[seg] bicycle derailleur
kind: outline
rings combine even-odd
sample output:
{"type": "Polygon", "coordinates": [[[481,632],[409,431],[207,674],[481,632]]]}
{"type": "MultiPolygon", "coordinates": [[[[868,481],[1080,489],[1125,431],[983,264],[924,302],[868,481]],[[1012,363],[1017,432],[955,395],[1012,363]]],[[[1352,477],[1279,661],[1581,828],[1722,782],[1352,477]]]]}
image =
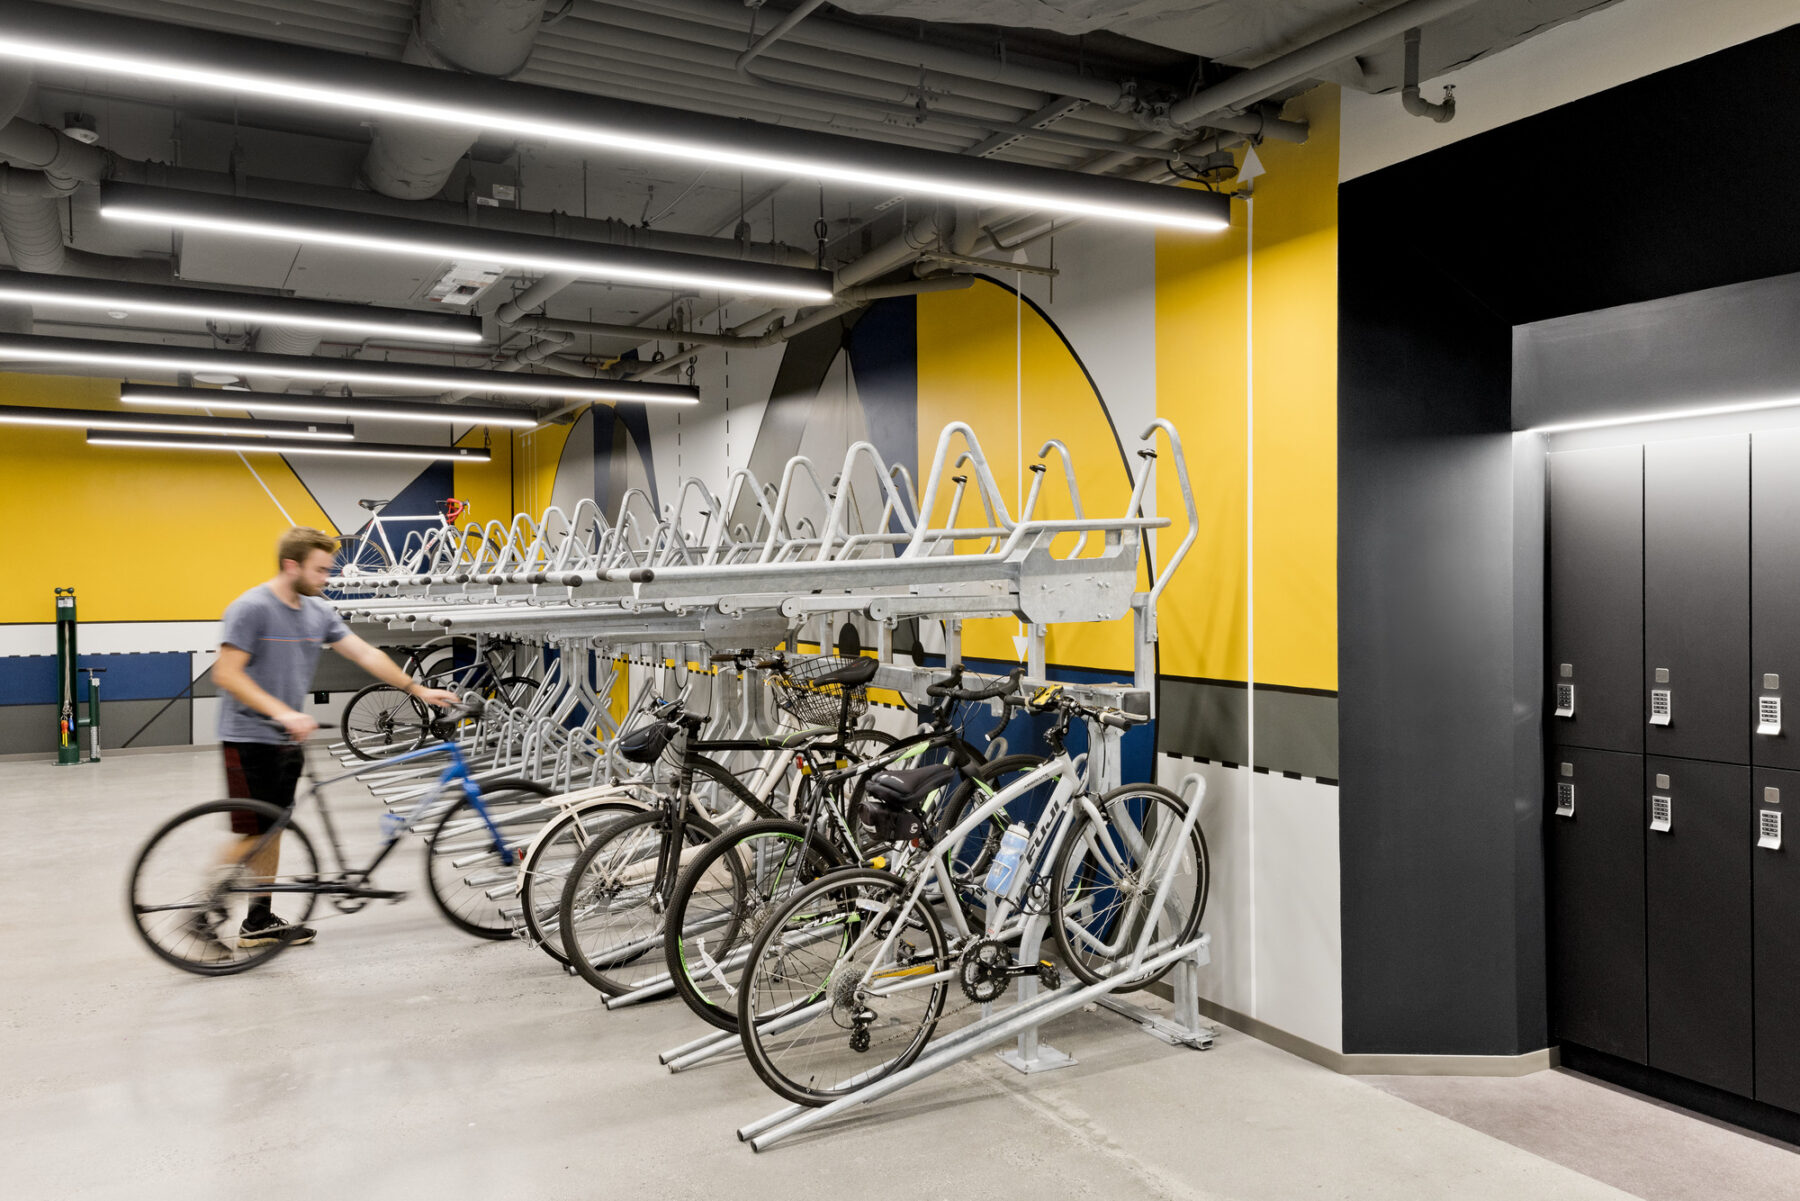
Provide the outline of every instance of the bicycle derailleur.
{"type": "Polygon", "coordinates": [[[1047,960],[1028,965],[1015,965],[1006,945],[997,940],[985,937],[971,941],[961,954],[958,975],[959,984],[966,997],[977,1003],[988,1004],[1003,996],[1012,978],[1035,976],[1041,987],[1048,991],[1054,991],[1060,987],[1060,973],[1054,964],[1047,960]]]}

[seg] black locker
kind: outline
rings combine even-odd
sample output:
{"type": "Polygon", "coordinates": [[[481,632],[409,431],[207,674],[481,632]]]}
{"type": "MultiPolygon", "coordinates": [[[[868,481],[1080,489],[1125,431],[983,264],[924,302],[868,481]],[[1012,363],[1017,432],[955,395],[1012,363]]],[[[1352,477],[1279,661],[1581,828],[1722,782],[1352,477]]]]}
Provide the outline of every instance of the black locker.
{"type": "Polygon", "coordinates": [[[1652,1066],[1744,1096],[1754,1092],[1752,989],[1751,839],[1747,804],[1751,783],[1749,767],[1653,757],[1646,760],[1644,819],[1646,826],[1645,864],[1648,989],[1648,1062],[1652,1066]]]}
{"type": "Polygon", "coordinates": [[[1800,849],[1788,840],[1793,831],[1785,821],[1800,804],[1800,773],[1764,769],[1755,771],[1750,830],[1753,870],[1756,1099],[1800,1112],[1800,849]]]}
{"type": "Polygon", "coordinates": [[[1643,453],[1640,445],[1549,454],[1549,572],[1547,696],[1549,735],[1556,744],[1635,752],[1644,750],[1643,635],[1643,453]]]}
{"type": "Polygon", "coordinates": [[[1800,770],[1800,735],[1790,729],[1783,693],[1800,687],[1800,430],[1757,433],[1752,437],[1751,646],[1748,686],[1753,711],[1752,762],[1763,766],[1800,770]]]}
{"type": "Polygon", "coordinates": [[[1646,1001],[1643,758],[1639,755],[1564,746],[1550,752],[1547,839],[1552,1025],[1554,1036],[1640,1063],[1646,1062],[1646,1001]]]}
{"type": "Polygon", "coordinates": [[[1646,443],[1644,450],[1644,642],[1643,687],[1647,695],[1646,753],[1748,764],[1750,706],[1743,687],[1749,667],[1749,468],[1747,435],[1646,443]]]}

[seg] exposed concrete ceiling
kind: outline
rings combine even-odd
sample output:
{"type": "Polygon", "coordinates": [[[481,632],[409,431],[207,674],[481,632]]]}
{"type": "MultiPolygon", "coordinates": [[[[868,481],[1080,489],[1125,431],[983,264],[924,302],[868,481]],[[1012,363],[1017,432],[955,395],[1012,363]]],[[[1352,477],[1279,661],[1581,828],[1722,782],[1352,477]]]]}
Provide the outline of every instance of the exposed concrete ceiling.
{"type": "MultiPolygon", "coordinates": [[[[792,7],[793,0],[753,8],[734,0],[549,0],[521,82],[1042,166],[1142,174],[1164,156],[1108,153],[1154,137],[1142,100],[1169,102],[1394,6],[1396,0],[845,0],[812,14],[755,62],[760,81],[733,70],[738,55],[792,7]],[[1140,103],[1107,104],[1058,90],[1060,80],[1121,85],[1140,103]],[[1042,71],[1041,81],[989,70],[983,64],[1042,71]]],[[[742,236],[815,250],[823,218],[826,266],[853,259],[932,207],[870,191],[761,179],[674,162],[483,137],[453,172],[439,199],[620,220],[678,233],[742,236]]],[[[70,112],[92,117],[102,145],[124,157],[216,172],[345,188],[357,186],[373,123],[355,117],[65,71],[45,71],[25,112],[56,128],[70,112]]],[[[95,189],[83,188],[64,207],[71,245],[94,254],[169,259],[187,281],[417,308],[450,265],[205,233],[179,234],[100,221],[95,189]]],[[[418,0],[79,0],[66,5],[397,61],[407,48],[418,0]]],[[[1424,76],[1515,43],[1602,4],[1593,0],[1480,0],[1425,28],[1424,76]]],[[[556,318],[663,327],[675,311],[712,329],[717,298],[682,299],[665,290],[581,283],[557,293],[543,311],[556,318]]],[[[131,328],[134,338],[205,345],[214,335],[193,322],[140,326],[45,310],[40,332],[89,336],[131,328]]],[[[1331,64],[1313,75],[1373,92],[1398,86],[1398,40],[1331,64]]],[[[606,358],[627,348],[621,341],[578,336],[558,354],[606,358]]],[[[487,316],[533,277],[504,278],[476,306],[487,316]]],[[[524,333],[489,325],[505,351],[526,345],[524,333]]],[[[1310,86],[1301,79],[1274,97],[1310,86]]]]}

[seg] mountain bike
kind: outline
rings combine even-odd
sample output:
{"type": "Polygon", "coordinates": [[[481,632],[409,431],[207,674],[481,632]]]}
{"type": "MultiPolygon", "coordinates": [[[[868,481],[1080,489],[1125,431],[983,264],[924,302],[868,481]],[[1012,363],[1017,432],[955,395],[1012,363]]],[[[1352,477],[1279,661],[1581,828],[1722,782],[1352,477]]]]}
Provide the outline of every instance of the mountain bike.
{"type": "Polygon", "coordinates": [[[323,780],[314,776],[310,762],[303,763],[303,789],[290,809],[243,798],[213,800],[183,811],[155,830],[136,855],[128,879],[128,909],[134,928],[153,952],[171,965],[201,975],[230,975],[263,965],[290,945],[292,935],[245,948],[237,934],[253,897],[268,897],[273,914],[289,930],[308,921],[322,897],[344,914],[358,912],[374,900],[401,901],[406,892],[376,886],[373,875],[407,833],[427,831],[426,885],[434,901],[451,924],[478,937],[504,938],[509,930],[485,895],[485,874],[514,870],[549,788],[524,778],[476,782],[452,737],[459,723],[480,716],[482,701],[471,696],[445,712],[433,731],[446,741],[323,780]],[[407,811],[381,814],[381,843],[360,867],[349,864],[324,795],[326,787],[399,762],[441,757],[447,761],[436,783],[407,811]],[[313,838],[294,819],[302,801],[310,798],[317,808],[333,863],[327,870],[321,866],[313,838]],[[257,876],[249,865],[276,841],[280,845],[281,870],[274,876],[257,876]],[[265,829],[257,835],[232,834],[232,817],[252,814],[265,829]]]}
{"type": "MultiPolygon", "coordinates": [[[[1145,987],[1169,969],[1142,975],[1136,966],[1192,937],[1204,911],[1210,864],[1195,812],[1176,794],[1152,784],[1126,785],[1096,797],[1085,789],[1081,764],[1062,743],[1075,716],[1120,730],[1147,718],[1083,705],[1047,689],[1029,708],[1057,716],[1049,737],[1055,756],[973,807],[929,847],[897,844],[886,870],[863,866],[835,870],[797,891],[769,918],[751,945],[738,994],[740,1038],[754,1069],[775,1092],[798,1105],[818,1106],[908,1066],[924,1050],[956,989],[970,1005],[997,1001],[1014,977],[1033,974],[1050,990],[1061,985],[1054,963],[1014,964],[1006,946],[1030,916],[1045,919],[1061,963],[1086,985],[1117,978],[1121,987],[1145,987]],[[959,904],[932,904],[957,892],[951,856],[997,814],[1031,794],[1047,792],[1035,822],[1011,824],[981,883],[991,898],[984,930],[971,929],[959,904]]],[[[871,783],[869,797],[900,821],[915,822],[925,796],[924,781],[902,780],[883,790],[871,783]]]]}

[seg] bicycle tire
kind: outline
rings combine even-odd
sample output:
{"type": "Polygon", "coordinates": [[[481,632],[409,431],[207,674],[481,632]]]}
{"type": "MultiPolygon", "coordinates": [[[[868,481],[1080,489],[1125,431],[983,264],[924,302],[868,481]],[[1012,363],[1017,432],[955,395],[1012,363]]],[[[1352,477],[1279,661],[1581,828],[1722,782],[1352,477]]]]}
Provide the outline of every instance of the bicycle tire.
{"type": "MultiPolygon", "coordinates": [[[[666,908],[658,913],[654,904],[665,832],[654,828],[667,819],[662,810],[649,810],[611,824],[590,843],[570,870],[559,905],[558,918],[566,962],[591,986],[609,998],[632,990],[658,974],[643,968],[661,964],[660,942],[666,908]],[[608,922],[598,940],[605,945],[595,948],[584,946],[582,930],[593,928],[589,918],[598,912],[621,920],[608,922]]],[[[689,815],[681,833],[684,842],[697,849],[718,835],[718,828],[689,815]]]]}
{"type": "Polygon", "coordinates": [[[940,919],[924,900],[912,910],[911,930],[922,930],[932,944],[926,957],[913,951],[888,963],[879,938],[871,945],[860,932],[872,908],[901,905],[909,884],[893,873],[865,868],[846,868],[827,875],[793,895],[762,929],[750,950],[739,992],[739,1036],[754,1070],[775,1093],[796,1104],[815,1108],[903,1069],[923,1052],[942,1014],[951,979],[947,973],[921,999],[922,987],[899,990],[886,997],[870,997],[846,984],[872,972],[876,978],[947,972],[953,963],[940,919]],[[879,1023],[884,1016],[891,1025],[913,1025],[906,1046],[885,1063],[865,1053],[897,1038],[879,1023]],[[875,950],[869,966],[848,974],[844,951],[875,950]],[[877,1028],[879,1043],[867,1043],[859,1050],[851,1039],[856,1028],[877,1028]],[[824,1006],[808,1020],[794,1021],[823,1000],[824,1006]],[[818,935],[835,927],[855,934],[818,935]],[[825,952],[837,952],[826,967],[825,952]]]}
{"type": "Polygon", "coordinates": [[[737,1031],[737,1008],[731,956],[749,945],[765,920],[789,895],[784,886],[800,887],[845,863],[839,850],[815,834],[809,839],[807,825],[796,821],[764,819],[733,827],[706,844],[682,873],[667,906],[664,952],[669,977],[678,994],[694,1013],[719,1030],[737,1031]],[[799,857],[775,865],[763,861],[758,848],[748,852],[755,864],[754,879],[745,871],[745,849],[753,844],[768,844],[778,855],[799,857]],[[721,929],[713,924],[726,905],[731,906],[721,929]],[[710,905],[718,907],[690,919],[690,910],[710,905]],[[715,897],[713,889],[727,883],[730,895],[715,897]],[[717,880],[722,865],[729,881],[717,880]],[[681,934],[668,937],[669,928],[681,934]]]}
{"type": "MultiPolygon", "coordinates": [[[[1094,968],[1092,957],[1116,964],[1119,957],[1093,957],[1089,948],[1075,948],[1071,926],[1098,921],[1104,929],[1117,922],[1118,914],[1090,914],[1081,922],[1071,923],[1069,898],[1073,892],[1092,893],[1103,907],[1109,894],[1127,899],[1136,893],[1136,879],[1128,880],[1122,889],[1112,883],[1105,863],[1092,853],[1098,845],[1085,836],[1094,824],[1089,815],[1077,808],[1073,823],[1052,867],[1048,895],[1058,900],[1049,925],[1059,960],[1085,985],[1115,978],[1111,973],[1094,968]]],[[[1177,913],[1174,933],[1152,941],[1153,946],[1166,941],[1170,947],[1192,940],[1203,915],[1210,883],[1210,859],[1204,836],[1197,821],[1190,831],[1195,860],[1191,894],[1175,879],[1165,905],[1172,902],[1186,911],[1177,913]]],[[[1141,784],[1119,787],[1101,797],[1096,804],[1103,814],[1114,821],[1122,806],[1137,796],[1170,810],[1163,821],[1180,822],[1188,807],[1179,795],[1158,785],[1141,784]]],[[[1140,865],[1128,875],[1142,878],[1152,891],[1167,859],[1140,865]]],[[[1107,835],[1108,857],[1121,864],[1132,853],[1126,840],[1107,835]]],[[[1133,988],[1145,987],[1166,975],[1176,965],[1172,963],[1142,978],[1131,977],[1133,988]]],[[[1134,946],[1139,928],[1122,931],[1118,941],[1122,948],[1134,946]]],[[[1154,826],[1147,809],[1145,819],[1130,818],[1135,826],[1154,826]]],[[[1154,851],[1158,841],[1152,833],[1149,850],[1154,851]]],[[[1104,930],[1094,937],[1107,937],[1104,930]]]]}
{"type": "MultiPolygon", "coordinates": [[[[446,919],[459,930],[479,938],[498,940],[511,936],[511,922],[501,912],[505,901],[486,897],[486,891],[515,878],[530,835],[515,838],[509,829],[501,828],[502,842],[496,842],[483,823],[476,827],[478,818],[466,794],[448,807],[426,840],[426,888],[446,919]]],[[[538,799],[554,796],[554,790],[536,782],[520,778],[496,780],[481,786],[482,804],[493,818],[503,817],[506,809],[516,809],[522,795],[538,799]]]]}
{"type": "MultiPolygon", "coordinates": [[[[277,879],[292,876],[295,880],[318,879],[318,859],[308,835],[291,821],[291,810],[256,800],[230,799],[201,803],[173,816],[149,836],[134,858],[127,884],[127,910],[134,929],[153,953],[171,965],[197,975],[218,976],[240,973],[264,964],[291,945],[283,940],[252,948],[242,948],[217,936],[219,927],[235,915],[225,914],[209,923],[214,933],[211,951],[198,934],[188,932],[189,919],[177,918],[173,928],[162,922],[156,925],[180,938],[176,946],[185,946],[204,958],[181,954],[155,937],[145,922],[151,913],[188,911],[188,907],[152,904],[139,895],[145,886],[144,873],[153,853],[179,831],[202,820],[223,817],[242,810],[276,823],[281,833],[283,858],[291,865],[297,854],[306,860],[302,871],[282,873],[277,879]]],[[[316,892],[283,893],[281,918],[295,925],[309,919],[318,899],[316,892]]],[[[217,874],[217,859],[201,856],[197,875],[217,874]]],[[[190,911],[197,916],[206,913],[218,898],[195,904],[190,911]]],[[[217,846],[220,829],[230,830],[228,822],[213,826],[213,837],[204,841],[217,846]]],[[[174,867],[179,871],[196,860],[192,854],[183,853],[174,867]]]]}
{"type": "Polygon", "coordinates": [[[524,709],[539,686],[539,681],[523,676],[508,676],[482,686],[482,694],[485,700],[497,700],[511,709],[524,709]]]}
{"type": "Polygon", "coordinates": [[[560,934],[559,912],[562,889],[574,862],[594,838],[612,822],[645,811],[644,804],[627,800],[599,800],[579,805],[558,815],[535,838],[521,866],[518,897],[523,938],[561,964],[567,964],[560,934]],[[573,842],[572,854],[566,844],[573,842]]]}
{"type": "Polygon", "coordinates": [[[428,733],[430,718],[422,704],[402,691],[384,683],[376,683],[360,688],[345,705],[340,722],[345,744],[356,757],[372,761],[404,753],[422,746],[428,733]],[[386,694],[392,694],[393,699],[404,703],[388,704],[386,694]],[[404,719],[399,715],[403,712],[410,715],[404,719]]]}

